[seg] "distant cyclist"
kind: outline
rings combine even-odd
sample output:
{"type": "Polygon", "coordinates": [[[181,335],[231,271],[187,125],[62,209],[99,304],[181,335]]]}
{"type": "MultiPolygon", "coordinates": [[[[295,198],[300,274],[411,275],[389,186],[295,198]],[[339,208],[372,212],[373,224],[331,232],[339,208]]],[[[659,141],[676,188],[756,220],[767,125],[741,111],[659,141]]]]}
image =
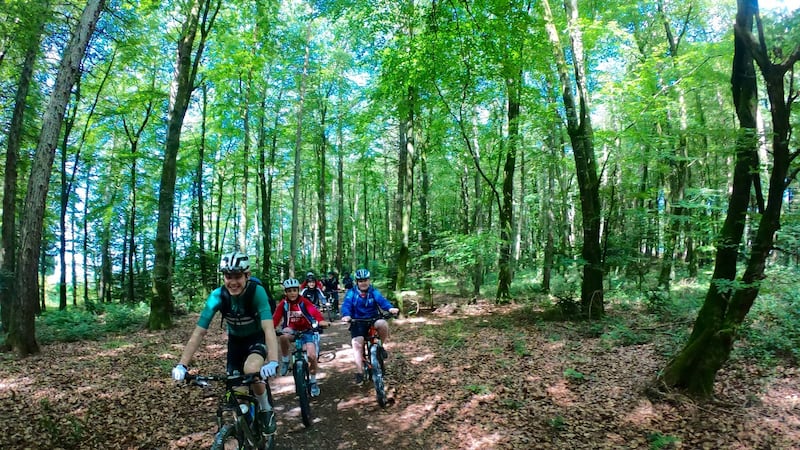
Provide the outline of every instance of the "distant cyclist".
{"type": "Polygon", "coordinates": [[[327,301],[321,283],[319,283],[315,275],[311,272],[309,272],[304,283],[300,290],[300,295],[308,299],[318,308],[326,305],[327,301]]]}
{"type": "Polygon", "coordinates": [[[330,300],[332,304],[333,311],[338,312],[339,308],[339,291],[340,287],[337,273],[333,271],[329,271],[328,276],[323,282],[325,292],[330,300]]]}
{"type": "MultiPolygon", "coordinates": [[[[341,308],[342,322],[349,322],[353,319],[370,319],[380,317],[381,309],[396,315],[400,310],[394,307],[378,290],[371,285],[369,270],[361,268],[355,272],[356,286],[347,291],[341,308]]],[[[362,350],[364,343],[364,339],[369,330],[369,324],[362,322],[350,323],[351,342],[356,370],[355,383],[359,385],[363,383],[363,359],[362,350]]],[[[379,318],[375,323],[375,327],[381,340],[385,343],[389,335],[389,327],[387,321],[379,318]]]]}
{"type": "MultiPolygon", "coordinates": [[[[290,344],[295,341],[295,332],[308,331],[316,322],[321,328],[330,325],[311,301],[299,294],[299,280],[290,278],[283,282],[285,297],[278,303],[273,319],[275,329],[282,330],[282,334],[279,338],[281,353],[280,376],[288,374],[290,361],[290,344]]],[[[314,398],[320,395],[320,390],[316,378],[318,365],[319,337],[317,333],[302,335],[303,345],[307,353],[309,367],[311,394],[314,398]]]]}

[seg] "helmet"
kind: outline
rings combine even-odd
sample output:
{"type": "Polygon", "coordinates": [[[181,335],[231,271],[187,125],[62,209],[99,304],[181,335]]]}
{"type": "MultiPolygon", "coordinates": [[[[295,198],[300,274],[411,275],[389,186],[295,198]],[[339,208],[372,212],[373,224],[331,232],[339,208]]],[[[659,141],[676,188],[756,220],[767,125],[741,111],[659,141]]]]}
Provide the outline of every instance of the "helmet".
{"type": "Polygon", "coordinates": [[[355,277],[357,280],[366,279],[370,278],[370,274],[369,270],[365,269],[357,269],[355,273],[355,277]]]}
{"type": "Polygon", "coordinates": [[[297,288],[299,289],[300,284],[298,280],[294,278],[288,278],[290,279],[286,279],[283,283],[284,290],[286,290],[292,288],[297,288]]]}
{"type": "Polygon", "coordinates": [[[220,272],[225,273],[241,273],[249,271],[250,265],[249,258],[246,254],[239,252],[233,252],[228,254],[223,255],[219,267],[220,272]]]}
{"type": "Polygon", "coordinates": [[[306,280],[311,281],[316,281],[316,277],[314,273],[312,272],[308,272],[306,275],[306,280]]]}

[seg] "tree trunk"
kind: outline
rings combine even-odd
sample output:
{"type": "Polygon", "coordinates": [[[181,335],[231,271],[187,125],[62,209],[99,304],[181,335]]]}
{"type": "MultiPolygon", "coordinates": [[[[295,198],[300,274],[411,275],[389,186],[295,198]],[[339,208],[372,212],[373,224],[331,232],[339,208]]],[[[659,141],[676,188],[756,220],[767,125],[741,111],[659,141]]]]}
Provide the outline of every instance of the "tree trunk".
{"type": "Polygon", "coordinates": [[[63,55],[51,97],[42,119],[42,129],[31,169],[21,224],[19,263],[16,281],[16,294],[13,298],[11,322],[7,341],[18,355],[25,356],[39,352],[39,347],[35,337],[35,310],[38,303],[38,268],[40,260],[45,204],[58,138],[71,89],[80,75],[80,65],[92,34],[104,5],[105,0],[89,0],[79,20],[63,55]]]}
{"type": "Polygon", "coordinates": [[[513,197],[514,175],[516,168],[516,160],[519,137],[519,125],[521,86],[522,71],[514,68],[510,68],[506,71],[506,89],[508,97],[508,132],[507,149],[503,172],[502,201],[499,213],[500,237],[500,245],[498,263],[498,286],[496,296],[497,302],[506,302],[511,298],[510,289],[513,276],[511,264],[512,256],[513,197]]]}
{"type": "Polygon", "coordinates": [[[737,337],[736,333],[756,299],[764,276],[766,260],[773,247],[774,237],[779,227],[784,192],[787,186],[788,172],[793,155],[789,152],[790,121],[790,105],[785,97],[784,76],[800,57],[800,48],[778,65],[768,60],[766,39],[760,32],[758,44],[751,34],[754,16],[757,12],[757,1],[739,0],[735,28],[734,60],[731,80],[734,102],[741,129],[736,145],[736,161],[733,178],[733,189],[724,225],[719,238],[715,268],[711,283],[687,344],[662,372],[659,381],[669,387],[685,389],[689,394],[700,397],[712,396],[716,374],[727,360],[737,337]],[[757,90],[753,58],[759,64],[769,98],[772,122],[772,169],[770,178],[768,202],[760,217],[745,270],[738,285],[732,283],[736,275],[737,250],[742,238],[755,175],[759,166],[757,148],[758,142],[756,126],[757,90]]]}
{"type": "Polygon", "coordinates": [[[580,194],[583,231],[583,245],[581,253],[583,260],[583,279],[581,289],[581,303],[583,315],[590,318],[598,318],[604,314],[602,253],[600,236],[601,208],[599,196],[599,181],[593,143],[593,132],[590,117],[589,98],[586,84],[583,54],[582,37],[578,23],[577,0],[565,0],[564,4],[567,15],[568,27],[572,44],[573,68],[575,79],[574,89],[578,95],[578,105],[573,94],[573,88],[566,61],[554,23],[548,0],[544,0],[542,4],[545,11],[546,28],[552,45],[562,89],[562,96],[565,107],[568,133],[572,145],[580,194]]]}
{"type": "Polygon", "coordinates": [[[8,332],[11,322],[12,300],[15,296],[14,276],[17,261],[16,216],[18,171],[17,164],[20,150],[25,111],[27,107],[27,97],[41,40],[46,13],[33,15],[42,22],[36,23],[31,37],[27,42],[27,46],[24,61],[21,68],[15,98],[14,108],[8,132],[4,179],[2,226],[2,251],[0,251],[0,328],[3,334],[8,332]]]}
{"type": "Polygon", "coordinates": [[[299,92],[299,97],[297,107],[297,120],[295,138],[293,183],[292,210],[292,225],[290,243],[289,266],[288,270],[289,276],[294,277],[296,270],[296,260],[298,251],[299,227],[298,223],[299,217],[301,187],[300,181],[302,138],[302,122],[304,111],[305,91],[310,55],[310,35],[311,31],[310,28],[306,30],[306,44],[304,62],[300,79],[299,92]]]}
{"type": "Polygon", "coordinates": [[[180,145],[181,131],[192,93],[195,87],[194,83],[206,40],[221,4],[221,0],[194,0],[179,37],[175,75],[172,84],[168,113],[165,152],[159,192],[158,215],[156,230],[154,274],[153,279],[156,295],[152,301],[148,326],[152,330],[164,329],[171,326],[171,313],[173,308],[172,293],[172,276],[173,254],[171,242],[172,218],[175,199],[175,188],[177,172],[177,156],[180,145]],[[200,39],[196,49],[194,44],[199,27],[200,39]]]}
{"type": "MultiPolygon", "coordinates": [[[[408,86],[404,103],[401,108],[400,133],[400,142],[398,160],[398,177],[396,207],[396,235],[397,251],[395,273],[392,289],[399,293],[405,286],[410,255],[409,247],[411,216],[413,197],[413,159],[416,143],[416,128],[415,119],[416,91],[413,86],[408,86]]],[[[403,298],[398,296],[399,301],[403,298]]]]}

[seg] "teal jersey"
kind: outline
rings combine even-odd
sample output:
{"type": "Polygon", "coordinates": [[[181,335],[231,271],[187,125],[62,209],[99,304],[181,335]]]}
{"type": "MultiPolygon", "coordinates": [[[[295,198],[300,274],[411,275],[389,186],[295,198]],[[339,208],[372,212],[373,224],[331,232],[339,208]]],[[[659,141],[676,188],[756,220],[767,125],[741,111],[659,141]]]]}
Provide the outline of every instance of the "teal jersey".
{"type": "MultiPolygon", "coordinates": [[[[227,322],[227,328],[228,334],[235,336],[247,336],[258,333],[263,331],[261,325],[261,320],[272,320],[272,313],[267,294],[263,286],[257,285],[254,294],[253,303],[254,307],[258,312],[258,317],[255,317],[253,321],[240,325],[232,325],[227,322]]],[[[216,312],[219,311],[222,298],[222,286],[211,292],[196,324],[203,329],[208,329],[216,312]]],[[[239,296],[231,296],[231,308],[233,313],[241,312],[242,313],[246,311],[243,301],[239,296]]]]}

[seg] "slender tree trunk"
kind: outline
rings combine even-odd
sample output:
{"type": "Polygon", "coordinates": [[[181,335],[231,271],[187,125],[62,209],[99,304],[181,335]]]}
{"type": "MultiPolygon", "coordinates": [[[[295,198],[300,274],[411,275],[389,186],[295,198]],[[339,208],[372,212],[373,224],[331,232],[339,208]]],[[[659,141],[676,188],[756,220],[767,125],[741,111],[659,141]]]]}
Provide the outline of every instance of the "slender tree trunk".
{"type": "Polygon", "coordinates": [[[496,297],[498,302],[508,301],[511,297],[510,288],[513,277],[512,260],[513,195],[514,177],[519,137],[519,126],[521,83],[522,71],[517,69],[507,70],[506,87],[508,98],[508,140],[507,151],[503,171],[502,204],[499,212],[500,232],[500,245],[498,265],[498,285],[496,297]]]}
{"type": "Polygon", "coordinates": [[[326,161],[328,138],[326,133],[327,105],[330,95],[330,89],[320,101],[320,141],[316,152],[317,167],[319,171],[317,179],[317,206],[318,238],[320,253],[320,268],[325,268],[329,267],[327,242],[326,197],[327,176],[326,161]]]}
{"type": "Polygon", "coordinates": [[[344,256],[344,206],[345,208],[344,199],[344,138],[343,136],[344,120],[341,113],[338,120],[338,129],[337,168],[336,170],[337,174],[337,213],[336,236],[336,246],[335,266],[340,274],[343,268],[344,256]]]}
{"type": "Polygon", "coordinates": [[[398,163],[398,177],[396,207],[396,223],[395,228],[397,248],[395,275],[392,288],[399,293],[403,289],[407,275],[409,257],[409,242],[412,204],[413,198],[413,161],[416,142],[415,106],[416,100],[416,91],[414,87],[409,86],[406,93],[405,101],[400,109],[402,117],[400,123],[400,141],[398,163]]]}
{"type": "Polygon", "coordinates": [[[12,316],[7,341],[18,355],[25,356],[39,352],[39,347],[35,337],[35,311],[37,303],[38,285],[37,268],[40,261],[43,227],[46,199],[58,138],[72,87],[80,75],[80,65],[100,14],[105,4],[105,0],[89,0],[81,15],[63,55],[50,100],[42,119],[42,129],[31,169],[21,225],[19,262],[16,281],[16,293],[12,301],[12,316]]]}
{"type": "Polygon", "coordinates": [[[290,241],[289,270],[289,275],[294,277],[296,268],[296,260],[298,253],[298,235],[299,231],[298,226],[301,188],[300,183],[301,156],[302,142],[302,122],[304,110],[306,80],[308,75],[308,69],[310,57],[310,27],[306,32],[306,43],[304,63],[299,83],[299,98],[297,106],[297,123],[295,136],[293,188],[292,209],[292,228],[290,241]]]}
{"type": "Polygon", "coordinates": [[[35,28],[33,36],[28,40],[24,60],[20,72],[13,111],[7,137],[7,148],[5,162],[2,225],[2,251],[0,251],[0,328],[3,334],[8,333],[11,323],[12,300],[15,296],[14,275],[16,269],[17,257],[16,219],[18,170],[17,165],[21,145],[25,111],[27,107],[27,97],[32,79],[45,19],[48,14],[36,14],[34,17],[42,21],[35,28]]]}
{"type": "Polygon", "coordinates": [[[575,86],[573,86],[560,40],[553,19],[548,0],[544,0],[542,4],[545,12],[546,29],[551,42],[562,87],[562,96],[565,107],[568,133],[572,145],[580,194],[583,231],[583,244],[581,255],[584,261],[581,295],[582,314],[590,318],[598,318],[604,314],[603,284],[603,266],[600,234],[601,210],[599,195],[599,181],[596,158],[594,151],[593,135],[583,59],[584,53],[578,19],[577,0],[564,0],[570,34],[575,86]],[[579,104],[573,94],[573,88],[577,93],[579,104]]]}
{"type": "Polygon", "coordinates": [[[172,293],[172,277],[173,255],[171,240],[173,207],[175,202],[175,188],[177,173],[177,156],[180,146],[181,131],[192,93],[195,87],[194,83],[204,48],[205,42],[221,4],[221,0],[195,0],[192,4],[181,32],[178,44],[175,76],[172,83],[167,121],[167,128],[164,159],[159,192],[159,202],[155,245],[154,286],[156,295],[152,302],[148,326],[152,330],[164,329],[171,326],[171,313],[173,308],[172,293]],[[200,34],[199,44],[194,48],[199,27],[200,34]]]}

